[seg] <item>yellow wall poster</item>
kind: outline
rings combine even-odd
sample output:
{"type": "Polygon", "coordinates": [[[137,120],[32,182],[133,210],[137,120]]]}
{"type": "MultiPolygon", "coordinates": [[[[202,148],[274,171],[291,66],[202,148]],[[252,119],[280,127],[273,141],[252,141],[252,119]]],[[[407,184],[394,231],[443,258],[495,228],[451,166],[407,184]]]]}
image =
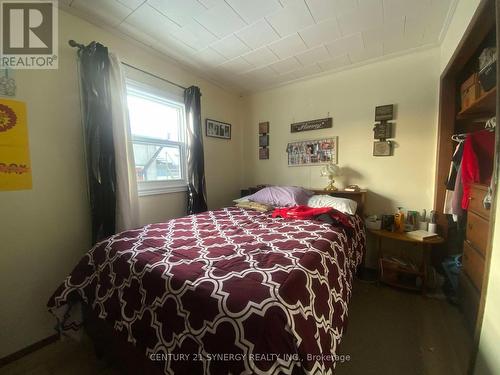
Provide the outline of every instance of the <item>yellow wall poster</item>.
{"type": "Polygon", "coordinates": [[[31,162],[30,163],[28,132],[27,126],[26,107],[25,103],[17,101],[0,98],[0,191],[31,189],[32,185],[31,162]]]}

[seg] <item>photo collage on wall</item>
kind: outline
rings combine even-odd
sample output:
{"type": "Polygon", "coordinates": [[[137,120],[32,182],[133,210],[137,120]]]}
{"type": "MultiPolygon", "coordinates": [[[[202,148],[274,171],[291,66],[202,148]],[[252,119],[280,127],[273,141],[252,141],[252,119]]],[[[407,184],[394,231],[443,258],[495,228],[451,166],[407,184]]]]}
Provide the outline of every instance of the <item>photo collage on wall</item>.
{"type": "Polygon", "coordinates": [[[332,137],[330,138],[289,143],[287,147],[288,159],[288,165],[292,166],[313,165],[318,164],[337,163],[337,153],[338,149],[337,144],[337,137],[332,137]]]}

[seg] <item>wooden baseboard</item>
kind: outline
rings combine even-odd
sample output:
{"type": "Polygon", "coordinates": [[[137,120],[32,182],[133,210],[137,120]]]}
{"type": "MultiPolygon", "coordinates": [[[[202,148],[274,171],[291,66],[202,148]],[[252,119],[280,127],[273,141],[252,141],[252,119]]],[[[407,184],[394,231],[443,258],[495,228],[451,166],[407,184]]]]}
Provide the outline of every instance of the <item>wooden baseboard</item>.
{"type": "Polygon", "coordinates": [[[0,359],[0,368],[21,358],[42,348],[55,342],[59,339],[59,334],[54,334],[31,345],[18,351],[11,354],[0,359]]]}

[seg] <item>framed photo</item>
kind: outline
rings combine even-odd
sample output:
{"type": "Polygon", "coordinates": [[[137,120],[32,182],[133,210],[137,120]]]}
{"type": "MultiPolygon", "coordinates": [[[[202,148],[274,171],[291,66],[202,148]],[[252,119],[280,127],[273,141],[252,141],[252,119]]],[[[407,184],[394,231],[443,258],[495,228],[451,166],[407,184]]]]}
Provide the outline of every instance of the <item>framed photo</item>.
{"type": "Polygon", "coordinates": [[[208,137],[212,137],[224,139],[231,139],[231,124],[225,123],[218,121],[210,119],[206,119],[206,136],[208,137]]]}
{"type": "Polygon", "coordinates": [[[263,122],[259,123],[259,134],[265,134],[269,133],[269,122],[263,122]]]}
{"type": "Polygon", "coordinates": [[[288,158],[288,166],[301,166],[325,164],[332,163],[337,165],[338,145],[338,137],[330,137],[330,138],[293,142],[288,144],[287,148],[288,158]]]}
{"type": "Polygon", "coordinates": [[[265,147],[269,146],[269,135],[259,135],[259,147],[265,147]]]}
{"type": "Polygon", "coordinates": [[[269,159],[269,149],[267,148],[260,148],[259,151],[259,159],[261,160],[265,160],[269,159]]]}
{"type": "Polygon", "coordinates": [[[373,144],[373,156],[391,156],[392,154],[392,145],[391,141],[375,141],[373,144]]]}
{"type": "Polygon", "coordinates": [[[375,110],[375,121],[384,121],[393,120],[394,110],[394,106],[395,105],[391,104],[389,105],[377,106],[375,110]]]}

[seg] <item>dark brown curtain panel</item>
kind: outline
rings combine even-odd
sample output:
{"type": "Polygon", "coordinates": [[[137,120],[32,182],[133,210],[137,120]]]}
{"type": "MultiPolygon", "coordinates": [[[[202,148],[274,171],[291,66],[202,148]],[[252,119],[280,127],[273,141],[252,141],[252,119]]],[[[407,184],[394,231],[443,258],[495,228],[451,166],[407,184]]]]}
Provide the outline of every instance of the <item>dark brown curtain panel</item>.
{"type": "Polygon", "coordinates": [[[201,116],[201,93],[199,88],[195,86],[191,86],[184,91],[184,99],[187,121],[187,162],[188,166],[187,173],[188,190],[187,195],[187,214],[193,214],[203,212],[207,210],[206,195],[206,189],[204,167],[204,161],[203,140],[201,116]]]}
{"type": "Polygon", "coordinates": [[[92,244],[115,233],[116,189],[115,156],[113,137],[111,110],[110,85],[108,49],[99,43],[93,42],[78,51],[80,71],[85,139],[86,155],[92,223],[92,244]]]}

